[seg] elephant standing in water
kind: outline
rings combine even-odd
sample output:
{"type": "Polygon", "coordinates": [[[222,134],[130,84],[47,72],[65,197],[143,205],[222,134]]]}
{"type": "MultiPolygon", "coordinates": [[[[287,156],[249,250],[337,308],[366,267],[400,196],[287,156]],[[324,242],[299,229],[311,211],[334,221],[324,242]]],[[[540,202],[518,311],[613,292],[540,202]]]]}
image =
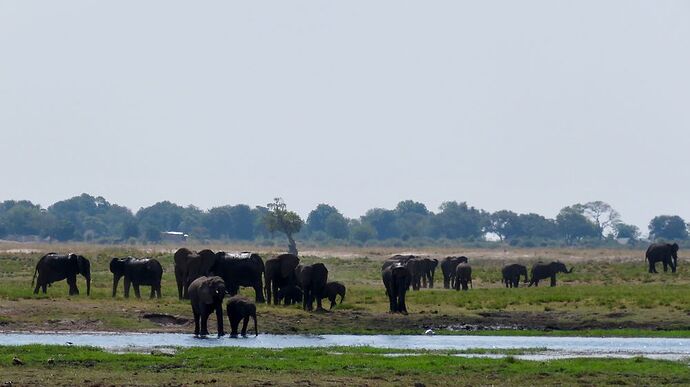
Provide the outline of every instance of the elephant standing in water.
{"type": "Polygon", "coordinates": [[[255,335],[258,336],[256,309],[256,304],[248,299],[248,298],[240,296],[233,296],[228,301],[226,307],[227,315],[231,325],[231,337],[236,338],[238,334],[238,330],[239,322],[243,320],[241,335],[246,338],[247,327],[250,316],[254,321],[254,327],[255,335]]]}
{"type": "Polygon", "coordinates": [[[455,286],[455,290],[461,290],[465,291],[469,290],[468,285],[472,286],[472,270],[471,266],[467,263],[464,262],[457,265],[456,269],[456,273],[454,281],[455,286]]]}
{"type": "Polygon", "coordinates": [[[298,265],[295,271],[297,282],[303,291],[303,309],[307,311],[313,311],[313,302],[316,301],[317,305],[317,311],[324,311],[321,300],[322,300],[326,285],[328,281],[328,271],[323,263],[317,263],[310,265],[298,265]]]}
{"type": "Polygon", "coordinates": [[[541,262],[534,264],[531,270],[531,279],[529,284],[530,288],[533,285],[538,286],[539,281],[543,279],[550,278],[550,286],[555,288],[556,284],[556,273],[572,273],[573,267],[568,271],[566,267],[562,262],[554,261],[548,264],[541,262]]]}
{"type": "Polygon", "coordinates": [[[679,248],[677,243],[670,244],[664,243],[654,243],[648,247],[645,257],[649,264],[649,273],[657,273],[656,268],[656,262],[662,262],[663,264],[664,272],[667,272],[669,265],[671,268],[673,273],[675,273],[677,268],[677,261],[678,257],[677,255],[679,248]]]}
{"type": "Polygon", "coordinates": [[[265,270],[264,274],[265,282],[265,290],[267,303],[271,303],[271,298],[277,306],[280,302],[277,294],[281,288],[291,287],[296,285],[295,270],[299,264],[300,260],[296,255],[290,254],[282,254],[278,256],[270,259],[265,262],[265,270]]]}
{"type": "Polygon", "coordinates": [[[139,259],[131,257],[126,258],[113,258],[110,263],[110,270],[113,275],[113,284],[112,297],[115,297],[118,283],[120,278],[124,277],[124,294],[125,298],[129,297],[130,284],[133,286],[136,298],[141,298],[139,286],[151,286],[150,299],[156,295],[161,299],[161,280],[163,272],[161,264],[155,259],[139,259]]]}
{"type": "Polygon", "coordinates": [[[401,262],[396,262],[387,266],[384,262],[382,269],[382,279],[386,290],[386,294],[389,298],[390,308],[390,313],[398,313],[407,314],[408,312],[406,307],[405,298],[406,293],[410,286],[411,282],[411,275],[405,264],[401,262]]]}
{"type": "Polygon", "coordinates": [[[448,289],[451,288],[455,288],[455,278],[457,265],[461,263],[468,263],[468,258],[464,256],[450,256],[445,258],[441,262],[441,267],[444,280],[444,288],[448,289]]]}
{"type": "Polygon", "coordinates": [[[206,336],[209,334],[207,326],[208,317],[215,311],[216,315],[218,337],[224,336],[223,321],[223,307],[222,303],[226,292],[225,284],[221,277],[213,276],[209,277],[203,276],[194,280],[188,287],[189,297],[192,308],[195,326],[194,336],[206,336]]]}
{"type": "Polygon", "coordinates": [[[507,264],[502,269],[502,281],[507,288],[519,288],[520,277],[524,275],[524,282],[527,283],[528,282],[527,269],[524,265],[518,264],[507,264]]]}
{"type": "Polygon", "coordinates": [[[36,265],[34,274],[32,280],[32,287],[34,283],[36,279],[36,285],[33,292],[37,295],[40,287],[45,295],[47,290],[47,286],[57,281],[65,279],[69,286],[69,295],[78,295],[79,291],[76,284],[76,278],[77,274],[81,274],[86,279],[87,289],[87,295],[90,295],[91,276],[90,269],[90,261],[83,256],[71,253],[66,255],[59,255],[55,253],[48,253],[41,258],[36,265]],[[38,272],[38,279],[35,278],[38,272]]]}

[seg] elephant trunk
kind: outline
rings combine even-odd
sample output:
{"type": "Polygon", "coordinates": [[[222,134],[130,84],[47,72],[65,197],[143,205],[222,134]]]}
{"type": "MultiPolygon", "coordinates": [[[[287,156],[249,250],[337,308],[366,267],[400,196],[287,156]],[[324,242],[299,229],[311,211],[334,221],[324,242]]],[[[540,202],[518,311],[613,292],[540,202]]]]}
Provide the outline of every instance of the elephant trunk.
{"type": "Polygon", "coordinates": [[[91,278],[89,274],[86,278],[87,286],[87,296],[91,295],[90,294],[91,280],[91,278]]]}
{"type": "Polygon", "coordinates": [[[572,273],[574,268],[575,267],[570,267],[572,268],[568,271],[566,272],[568,273],[572,273]]]}

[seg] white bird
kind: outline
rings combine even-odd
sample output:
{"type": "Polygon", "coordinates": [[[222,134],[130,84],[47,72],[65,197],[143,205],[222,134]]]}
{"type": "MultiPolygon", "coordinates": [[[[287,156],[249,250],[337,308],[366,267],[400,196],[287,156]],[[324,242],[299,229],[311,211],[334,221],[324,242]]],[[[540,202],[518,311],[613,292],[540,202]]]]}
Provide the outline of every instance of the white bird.
{"type": "Polygon", "coordinates": [[[428,329],[423,333],[426,335],[431,336],[435,334],[435,333],[432,329],[428,329]]]}

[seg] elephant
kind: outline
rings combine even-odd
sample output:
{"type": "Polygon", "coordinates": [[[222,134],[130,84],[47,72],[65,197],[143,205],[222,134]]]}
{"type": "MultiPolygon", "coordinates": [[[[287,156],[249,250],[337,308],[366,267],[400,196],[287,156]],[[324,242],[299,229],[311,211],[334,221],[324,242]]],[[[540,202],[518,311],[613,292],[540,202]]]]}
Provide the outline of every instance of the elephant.
{"type": "Polygon", "coordinates": [[[524,265],[518,264],[507,264],[502,269],[502,281],[507,288],[518,288],[519,286],[520,276],[524,276],[525,280],[523,281],[526,283],[528,282],[527,269],[524,265]]]}
{"type": "Polygon", "coordinates": [[[303,289],[303,299],[302,303],[304,311],[313,311],[313,302],[316,301],[317,305],[316,311],[324,311],[321,300],[322,300],[326,285],[328,281],[328,271],[326,267],[323,263],[316,263],[309,265],[298,265],[295,269],[295,275],[298,285],[303,289]]]}
{"type": "Polygon", "coordinates": [[[38,294],[39,288],[42,288],[43,294],[46,294],[47,286],[55,282],[65,279],[69,287],[69,295],[78,295],[79,291],[76,284],[76,278],[77,274],[81,274],[86,279],[87,291],[87,295],[90,295],[91,278],[90,267],[90,261],[83,256],[72,253],[65,255],[60,255],[56,253],[48,253],[37,262],[32,280],[32,286],[36,283],[33,294],[38,294]],[[38,272],[38,278],[36,278],[38,272]]]}
{"type": "Polygon", "coordinates": [[[558,261],[553,261],[552,263],[546,264],[542,262],[538,262],[534,264],[531,270],[531,279],[529,284],[530,288],[533,285],[538,286],[539,281],[550,277],[550,286],[552,287],[556,286],[556,273],[572,273],[573,269],[572,267],[568,272],[566,265],[558,261]]]}
{"type": "Polygon", "coordinates": [[[434,286],[435,271],[439,263],[438,259],[422,258],[425,265],[422,278],[422,286],[426,288],[428,283],[428,288],[433,288],[434,286]]]}
{"type": "Polygon", "coordinates": [[[424,259],[415,255],[402,255],[398,254],[393,256],[384,262],[382,269],[399,263],[404,264],[409,272],[411,277],[411,284],[412,290],[416,291],[420,290],[422,283],[422,278],[426,270],[427,264],[424,259]]]}
{"type": "Polygon", "coordinates": [[[282,300],[286,306],[303,302],[303,292],[300,287],[295,285],[291,285],[291,286],[280,288],[278,292],[276,300],[279,305],[282,300]]]}
{"type": "Polygon", "coordinates": [[[654,243],[649,246],[646,252],[645,257],[649,264],[649,273],[657,273],[656,268],[656,262],[663,262],[664,273],[668,271],[668,266],[670,266],[673,273],[675,273],[677,268],[677,255],[679,248],[677,243],[670,244],[664,243],[654,243]]]}
{"type": "Polygon", "coordinates": [[[390,313],[395,313],[408,314],[405,301],[405,295],[411,284],[412,278],[410,273],[406,266],[406,264],[401,262],[397,262],[391,265],[384,265],[382,268],[382,279],[386,290],[386,294],[389,298],[390,310],[389,308],[390,313]]]}
{"type": "Polygon", "coordinates": [[[325,290],[322,296],[330,301],[330,310],[336,305],[336,300],[337,296],[340,296],[340,305],[343,301],[346,293],[346,288],[344,284],[337,281],[329,282],[325,285],[325,290]]]}
{"type": "Polygon", "coordinates": [[[468,262],[468,258],[464,256],[450,256],[445,258],[441,262],[441,267],[444,279],[444,288],[448,289],[451,288],[455,288],[455,273],[457,265],[462,262],[466,263],[468,262]]]}
{"type": "Polygon", "coordinates": [[[243,319],[243,324],[241,334],[244,338],[246,335],[248,322],[250,317],[252,317],[254,321],[254,327],[255,335],[258,336],[256,309],[256,304],[247,298],[237,295],[230,297],[226,305],[227,316],[231,326],[231,338],[237,338],[239,322],[243,319]]]}
{"type": "Polygon", "coordinates": [[[463,292],[468,290],[468,283],[472,288],[472,270],[471,266],[467,263],[463,262],[458,264],[456,268],[456,273],[454,282],[455,290],[459,290],[462,288],[463,292]]]}
{"type": "Polygon", "coordinates": [[[233,296],[237,294],[240,286],[252,287],[255,292],[255,299],[257,303],[265,303],[262,278],[265,269],[263,260],[258,254],[249,252],[244,252],[240,254],[231,254],[221,251],[216,253],[215,265],[210,269],[213,274],[221,277],[225,282],[226,288],[229,294],[233,296]]]}
{"type": "Polygon", "coordinates": [[[191,282],[198,277],[211,275],[213,266],[215,265],[216,257],[213,251],[207,249],[197,252],[192,251],[186,248],[180,248],[174,253],[175,273],[178,290],[178,295],[180,299],[188,299],[188,287],[191,282]]]}
{"type": "Polygon", "coordinates": [[[275,305],[279,305],[278,292],[280,288],[292,286],[296,285],[295,270],[300,261],[296,255],[290,254],[282,254],[278,256],[270,259],[265,262],[265,270],[264,274],[265,282],[266,301],[270,304],[272,297],[275,305]]]}
{"type": "Polygon", "coordinates": [[[207,321],[210,314],[215,311],[217,322],[217,334],[219,338],[225,335],[223,327],[223,307],[222,303],[226,293],[225,283],[221,277],[215,276],[207,277],[203,276],[192,281],[188,288],[188,293],[192,308],[194,318],[195,328],[194,333],[196,337],[208,335],[207,321]]]}
{"type": "Polygon", "coordinates": [[[125,299],[129,297],[130,284],[134,289],[135,296],[140,299],[140,285],[151,286],[150,298],[154,297],[161,298],[161,281],[163,270],[161,264],[155,259],[139,259],[131,257],[126,258],[113,258],[110,263],[110,270],[113,275],[113,284],[112,297],[116,297],[117,286],[120,278],[124,277],[124,293],[125,299]]]}

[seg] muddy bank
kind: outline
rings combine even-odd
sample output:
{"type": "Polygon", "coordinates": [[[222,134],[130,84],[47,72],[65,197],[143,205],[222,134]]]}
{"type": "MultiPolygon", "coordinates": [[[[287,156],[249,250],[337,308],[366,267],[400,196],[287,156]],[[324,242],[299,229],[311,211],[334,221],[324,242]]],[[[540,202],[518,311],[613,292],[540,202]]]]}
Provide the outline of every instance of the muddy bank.
{"type": "MultiPolygon", "coordinates": [[[[690,330],[690,319],[679,318],[662,321],[646,321],[634,320],[632,315],[621,312],[601,314],[579,314],[567,312],[511,312],[503,311],[450,315],[431,312],[413,313],[406,316],[346,310],[313,313],[285,314],[270,309],[259,314],[259,329],[261,333],[282,334],[337,334],[346,333],[365,334],[388,333],[421,333],[430,328],[439,333],[461,334],[469,332],[505,330],[558,331],[575,331],[621,329],[635,329],[659,331],[690,330]]],[[[0,323],[0,332],[37,331],[95,331],[124,332],[129,331],[171,333],[185,333],[193,330],[193,322],[190,316],[179,313],[163,313],[137,310],[128,312],[125,316],[90,318],[65,318],[30,321],[18,316],[6,316],[0,323]],[[123,318],[127,324],[122,323],[123,318]]],[[[215,319],[211,317],[209,324],[215,328],[215,319]]]]}

